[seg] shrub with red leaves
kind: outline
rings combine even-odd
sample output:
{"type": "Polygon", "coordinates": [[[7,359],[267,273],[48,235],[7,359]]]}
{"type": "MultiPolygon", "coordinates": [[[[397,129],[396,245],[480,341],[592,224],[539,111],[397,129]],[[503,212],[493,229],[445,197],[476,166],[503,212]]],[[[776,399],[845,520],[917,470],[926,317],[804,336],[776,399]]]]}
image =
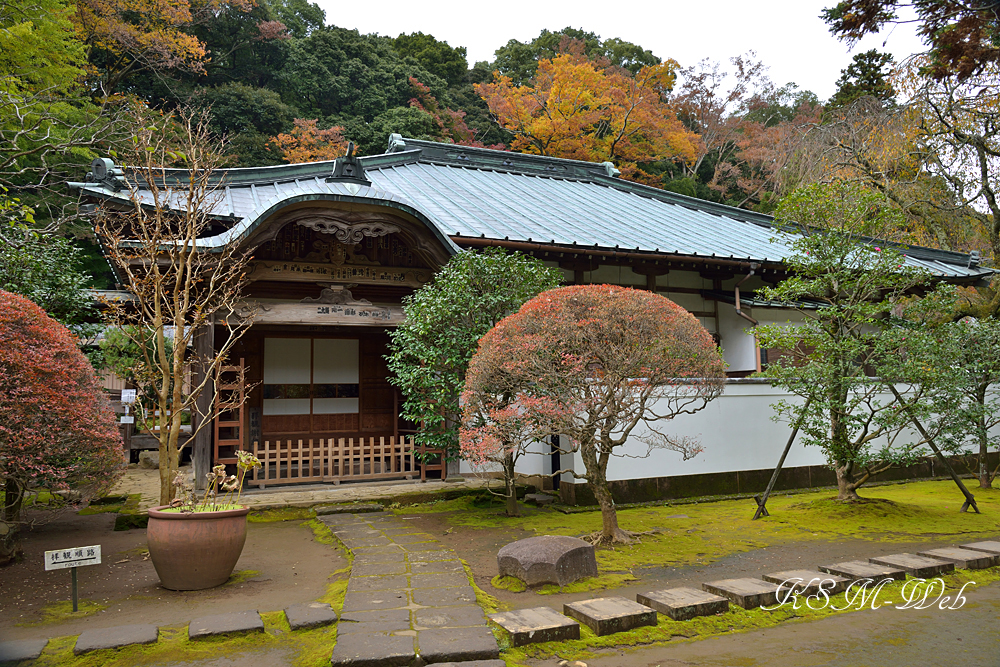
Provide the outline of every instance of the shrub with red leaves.
{"type": "Polygon", "coordinates": [[[73,489],[80,491],[86,497],[107,489],[114,484],[124,471],[124,457],[115,416],[90,364],[80,351],[70,331],[50,317],[38,306],[21,296],[0,290],[0,481],[4,486],[3,512],[0,519],[7,529],[0,538],[0,564],[14,558],[19,550],[18,530],[25,490],[45,489],[51,492],[73,489]]]}
{"type": "Polygon", "coordinates": [[[603,511],[602,541],[629,541],[629,534],[619,528],[607,477],[607,463],[616,450],[625,446],[636,426],[643,422],[649,432],[640,440],[648,446],[678,450],[686,460],[701,450],[696,443],[656,427],[655,422],[698,411],[722,392],[725,365],[711,336],[695,317],[665,297],[646,291],[611,285],[582,285],[550,290],[525,303],[518,312],[506,318],[481,339],[479,350],[470,363],[463,402],[466,408],[462,441],[463,455],[474,460],[497,459],[527,441],[558,434],[570,442],[562,450],[579,452],[587,472],[573,474],[588,481],[603,511]]]}

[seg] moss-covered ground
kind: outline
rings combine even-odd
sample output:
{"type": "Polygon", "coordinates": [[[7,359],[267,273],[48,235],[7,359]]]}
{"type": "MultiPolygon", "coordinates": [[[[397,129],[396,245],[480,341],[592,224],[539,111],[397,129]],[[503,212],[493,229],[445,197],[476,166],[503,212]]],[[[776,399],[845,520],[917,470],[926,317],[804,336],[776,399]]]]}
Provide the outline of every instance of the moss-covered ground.
{"type": "MultiPolygon", "coordinates": [[[[843,503],[836,501],[829,490],[773,496],[767,504],[772,516],[752,521],[755,506],[752,500],[730,500],[673,506],[667,503],[619,510],[619,523],[623,528],[640,534],[635,544],[601,548],[596,554],[601,575],[630,573],[634,568],[705,564],[735,553],[796,542],[853,539],[889,542],[932,541],[951,542],[983,540],[1000,533],[1000,490],[973,490],[982,513],[959,513],[963,498],[952,481],[930,481],[862,488],[863,502],[843,503]]],[[[516,528],[541,534],[585,536],[601,529],[600,512],[578,512],[567,514],[550,509],[535,511],[518,518],[505,517],[494,507],[477,502],[473,496],[401,508],[398,514],[446,513],[445,520],[457,529],[472,530],[516,528]]],[[[597,588],[614,586],[613,582],[591,582],[597,588]]]]}
{"type": "MultiPolygon", "coordinates": [[[[996,538],[1000,531],[1000,490],[972,489],[983,514],[958,512],[964,499],[952,481],[928,481],[863,488],[861,503],[840,503],[829,490],[771,496],[767,506],[772,516],[752,521],[755,505],[751,499],[676,504],[653,504],[619,510],[619,525],[638,534],[636,543],[597,549],[599,576],[582,580],[561,588],[551,585],[533,589],[534,594],[569,593],[611,589],[635,580],[632,571],[649,567],[702,565],[744,551],[796,543],[853,540],[880,542],[938,542],[950,544],[996,538]]],[[[510,667],[532,660],[562,659],[586,661],[589,651],[610,647],[632,647],[769,627],[788,622],[815,620],[858,609],[839,596],[823,609],[783,607],[774,611],[733,609],[725,614],[678,623],[660,615],[658,625],[600,638],[581,626],[581,640],[543,644],[505,650],[503,656],[510,667]]],[[[409,515],[436,514],[456,530],[487,530],[517,529],[540,534],[587,536],[601,528],[601,515],[597,511],[564,513],[550,509],[530,510],[517,519],[504,516],[498,507],[471,496],[398,509],[396,513],[409,515]]],[[[1000,581],[1000,567],[973,572],[959,571],[944,578],[952,594],[972,580],[972,587],[1000,581]]],[[[525,590],[523,583],[511,577],[495,577],[490,584],[496,589],[517,592],[525,590]]],[[[899,599],[902,582],[882,588],[882,600],[899,599]]],[[[532,604],[546,604],[542,597],[532,604]]]]}

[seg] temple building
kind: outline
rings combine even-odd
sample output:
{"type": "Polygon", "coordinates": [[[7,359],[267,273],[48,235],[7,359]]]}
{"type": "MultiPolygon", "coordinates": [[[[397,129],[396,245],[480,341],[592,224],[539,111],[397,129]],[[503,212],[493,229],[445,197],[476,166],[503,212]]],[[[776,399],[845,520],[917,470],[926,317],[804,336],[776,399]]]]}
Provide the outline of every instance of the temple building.
{"type": "MultiPolygon", "coordinates": [[[[227,461],[236,446],[250,447],[253,442],[397,442],[414,427],[398,419],[401,397],[389,381],[385,359],[388,329],[402,321],[401,299],[429,281],[450,256],[465,249],[499,246],[524,253],[562,270],[566,284],[609,283],[657,291],[693,313],[721,344],[731,377],[747,376],[767,363],[767,350],[758,350],[749,330],[758,323],[794,321],[798,314],[753,298],[755,289],[785,279],[787,247],[779,241],[771,217],[624,181],[611,163],[589,163],[409,139],[392,134],[386,154],[324,162],[219,171],[220,196],[214,212],[220,232],[199,241],[205,250],[231,243],[253,252],[247,300],[260,304],[256,320],[229,361],[241,359],[248,398],[237,429],[207,429],[197,447],[227,461]]],[[[993,275],[971,255],[908,246],[905,261],[957,285],[976,285],[993,275]]],[[[86,200],[97,203],[127,200],[130,192],[119,181],[129,176],[105,162],[86,182],[72,184],[86,200]]],[[[315,481],[313,464],[297,449],[299,476],[284,481],[315,481]]],[[[350,472],[343,456],[337,469],[324,468],[319,476],[328,481],[342,479],[350,472]]],[[[368,463],[370,473],[406,473],[395,463],[368,463]]]]}

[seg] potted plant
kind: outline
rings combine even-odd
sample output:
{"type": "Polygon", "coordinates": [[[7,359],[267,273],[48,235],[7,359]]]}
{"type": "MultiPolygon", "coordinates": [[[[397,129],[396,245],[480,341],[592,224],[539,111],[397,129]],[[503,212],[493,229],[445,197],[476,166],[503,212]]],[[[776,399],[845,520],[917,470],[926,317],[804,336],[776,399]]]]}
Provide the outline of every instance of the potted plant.
{"type": "Polygon", "coordinates": [[[200,498],[186,485],[179,472],[173,482],[178,488],[178,498],[169,505],[155,507],[148,510],[147,540],[150,556],[163,587],[174,590],[200,590],[221,585],[228,580],[240,556],[245,543],[249,508],[239,503],[244,479],[248,471],[260,466],[260,462],[251,452],[237,451],[237,475],[226,476],[225,465],[217,465],[208,474],[205,494],[200,498]]]}

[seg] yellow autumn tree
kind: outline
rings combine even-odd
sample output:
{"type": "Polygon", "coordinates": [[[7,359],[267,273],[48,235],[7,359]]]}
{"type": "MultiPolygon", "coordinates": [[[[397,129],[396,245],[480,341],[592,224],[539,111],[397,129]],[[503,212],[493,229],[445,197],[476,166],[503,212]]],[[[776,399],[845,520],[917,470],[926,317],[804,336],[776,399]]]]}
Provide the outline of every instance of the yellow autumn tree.
{"type": "Polygon", "coordinates": [[[667,97],[677,77],[678,64],[672,60],[642,68],[635,74],[599,61],[589,59],[581,53],[568,52],[539,61],[537,73],[528,85],[515,86],[510,78],[495,72],[493,82],[475,85],[476,89],[499,124],[516,136],[511,148],[528,153],[580,160],[614,162],[625,178],[652,184],[654,178],[642,170],[641,164],[662,160],[693,161],[697,155],[698,137],[683,126],[667,97]]]}

